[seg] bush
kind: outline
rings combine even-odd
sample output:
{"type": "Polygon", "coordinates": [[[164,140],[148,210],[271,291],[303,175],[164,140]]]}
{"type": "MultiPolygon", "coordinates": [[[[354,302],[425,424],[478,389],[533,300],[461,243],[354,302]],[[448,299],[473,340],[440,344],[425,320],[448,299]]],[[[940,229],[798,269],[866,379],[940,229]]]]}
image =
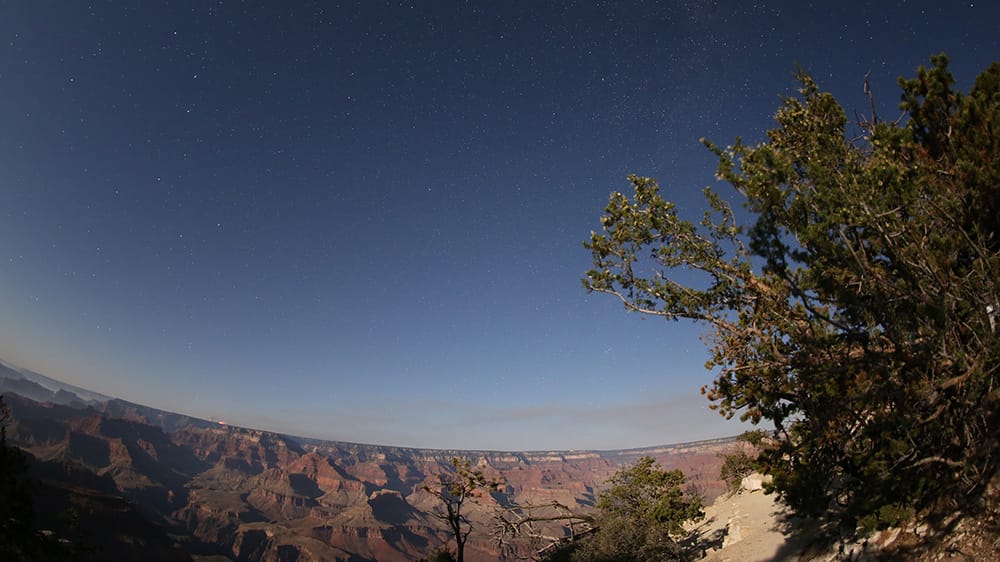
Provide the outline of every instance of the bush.
{"type": "Polygon", "coordinates": [[[577,562],[647,562],[678,559],[682,550],[673,538],[683,533],[684,522],[702,517],[702,497],[686,494],[683,490],[685,479],[681,470],[663,470],[651,457],[642,457],[634,466],[618,471],[609,481],[611,488],[599,494],[597,505],[596,530],[577,545],[564,550],[570,552],[570,559],[577,562]]]}

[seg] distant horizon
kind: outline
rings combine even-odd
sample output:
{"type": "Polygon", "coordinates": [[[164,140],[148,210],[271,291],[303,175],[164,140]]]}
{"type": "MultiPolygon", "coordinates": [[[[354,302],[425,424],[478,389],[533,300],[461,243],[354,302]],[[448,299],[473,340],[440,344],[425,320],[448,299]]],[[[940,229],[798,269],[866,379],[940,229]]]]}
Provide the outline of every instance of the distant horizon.
{"type": "MultiPolygon", "coordinates": [[[[32,376],[38,376],[55,381],[65,386],[102,396],[109,401],[116,400],[155,410],[199,420],[208,424],[250,431],[257,431],[300,440],[357,446],[424,451],[482,453],[519,454],[568,453],[636,453],[649,450],[690,446],[725,441],[734,441],[738,434],[718,437],[635,447],[603,449],[537,449],[517,450],[470,448],[434,448],[339,440],[245,426],[228,423],[223,420],[214,420],[183,412],[162,409],[152,405],[132,401],[118,396],[108,395],[75,385],[46,374],[18,365],[0,356],[0,363],[15,371],[27,380],[32,381],[32,376]]],[[[36,382],[52,392],[56,391],[36,382]]],[[[76,395],[80,398],[88,401],[95,401],[76,395]]]]}

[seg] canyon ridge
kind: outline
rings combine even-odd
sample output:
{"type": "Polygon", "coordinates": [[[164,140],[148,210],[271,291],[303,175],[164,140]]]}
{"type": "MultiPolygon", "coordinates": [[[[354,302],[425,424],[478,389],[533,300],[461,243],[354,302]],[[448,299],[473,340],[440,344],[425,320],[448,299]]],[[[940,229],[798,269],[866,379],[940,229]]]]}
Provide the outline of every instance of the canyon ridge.
{"type": "MultiPolygon", "coordinates": [[[[450,541],[443,522],[434,515],[441,502],[424,488],[438,485],[440,476],[453,473],[452,458],[468,459],[486,475],[504,482],[497,492],[482,495],[466,509],[474,530],[466,548],[467,560],[497,560],[502,554],[493,538],[496,512],[512,504],[558,504],[579,512],[592,508],[597,495],[611,474],[645,456],[653,456],[664,468],[683,470],[689,487],[710,502],[725,490],[719,474],[723,454],[734,446],[731,438],[646,448],[610,451],[543,451],[517,452],[419,449],[317,440],[231,426],[177,414],[88,392],[33,373],[5,367],[0,372],[0,390],[11,413],[7,439],[30,455],[29,475],[37,482],[41,507],[36,515],[39,527],[60,530],[67,511],[78,514],[78,532],[104,555],[116,559],[224,561],[405,561],[426,557],[450,541]]],[[[541,545],[522,539],[512,542],[508,557],[529,555],[541,545]]],[[[544,530],[548,536],[568,536],[574,530],[554,523],[544,530]]]]}

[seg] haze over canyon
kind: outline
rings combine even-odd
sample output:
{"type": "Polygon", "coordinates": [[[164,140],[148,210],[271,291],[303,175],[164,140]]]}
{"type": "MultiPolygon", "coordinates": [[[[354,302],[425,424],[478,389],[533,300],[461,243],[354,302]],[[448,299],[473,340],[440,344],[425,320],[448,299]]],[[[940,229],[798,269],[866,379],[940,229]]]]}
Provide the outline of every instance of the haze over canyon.
{"type": "MultiPolygon", "coordinates": [[[[452,457],[469,458],[481,470],[504,481],[502,488],[470,505],[468,513],[474,528],[466,552],[469,560],[495,560],[500,555],[491,537],[495,510],[509,503],[538,504],[554,501],[577,511],[592,508],[598,492],[612,473],[643,456],[653,456],[666,468],[682,468],[691,486],[712,499],[724,489],[719,477],[720,453],[732,447],[732,439],[614,451],[544,451],[522,452],[432,450],[316,440],[236,427],[168,412],[93,393],[25,370],[0,366],[0,389],[12,415],[7,438],[31,455],[30,474],[41,482],[40,526],[61,527],[56,514],[72,507],[85,516],[79,519],[84,537],[114,559],[181,560],[281,560],[406,561],[428,555],[449,541],[449,533],[433,514],[439,500],[423,488],[437,484],[439,475],[453,472],[452,457]]],[[[513,545],[516,553],[527,554],[534,546],[522,541],[513,545]]],[[[551,534],[568,534],[571,530],[552,525],[551,534]]]]}

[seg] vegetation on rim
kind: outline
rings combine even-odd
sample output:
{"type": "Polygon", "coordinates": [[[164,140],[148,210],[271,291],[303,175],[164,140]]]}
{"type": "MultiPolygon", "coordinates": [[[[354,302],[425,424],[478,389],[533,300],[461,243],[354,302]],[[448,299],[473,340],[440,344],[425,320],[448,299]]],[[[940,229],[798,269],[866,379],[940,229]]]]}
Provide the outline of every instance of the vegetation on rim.
{"type": "Polygon", "coordinates": [[[956,91],[943,54],[911,79],[900,79],[904,117],[894,122],[880,120],[874,112],[851,133],[844,109],[807,74],[799,73],[800,95],[786,99],[776,114],[778,125],[760,145],[707,146],[720,157],[717,178],[731,185],[744,210],[733,209],[727,197],[705,188],[708,209],[700,223],[682,219],[653,179],[630,175],[633,196],[613,193],[601,221],[603,229],[584,244],[592,253],[594,266],[583,281],[587,289],[616,296],[628,310],[673,319],[690,319],[707,324],[712,345],[708,365],[718,376],[704,391],[723,415],[773,425],[777,438],[755,461],[774,477],[773,488],[796,513],[836,522],[851,531],[861,522],[868,530],[891,525],[912,514],[954,510],[981,492],[997,470],[1000,345],[997,336],[1000,277],[1000,64],[994,63],[979,76],[968,95],[956,91]],[[689,271],[703,275],[692,283],[689,271]]]}
{"type": "Polygon", "coordinates": [[[596,505],[597,511],[590,520],[592,532],[581,536],[581,540],[563,546],[544,558],[552,562],[562,561],[583,562],[649,562],[680,559],[684,553],[676,539],[685,534],[684,523],[702,518],[702,497],[684,492],[685,477],[680,470],[664,470],[652,457],[642,457],[632,466],[619,470],[608,480],[609,488],[599,494],[596,505]]]}

